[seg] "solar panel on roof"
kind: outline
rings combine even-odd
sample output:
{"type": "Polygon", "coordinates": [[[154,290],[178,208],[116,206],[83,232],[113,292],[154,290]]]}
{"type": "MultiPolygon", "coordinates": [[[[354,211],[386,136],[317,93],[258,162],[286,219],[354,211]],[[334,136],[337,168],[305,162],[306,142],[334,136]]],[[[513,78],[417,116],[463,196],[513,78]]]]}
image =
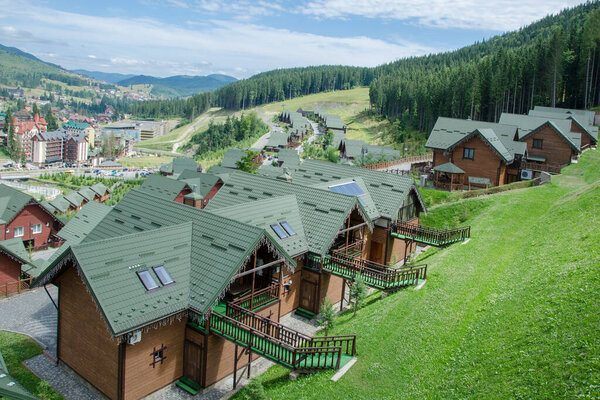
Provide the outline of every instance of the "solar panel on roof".
{"type": "Polygon", "coordinates": [[[356,196],[364,195],[365,193],[364,192],[356,182],[352,182],[340,185],[330,186],[329,189],[334,192],[351,195],[356,196]]]}

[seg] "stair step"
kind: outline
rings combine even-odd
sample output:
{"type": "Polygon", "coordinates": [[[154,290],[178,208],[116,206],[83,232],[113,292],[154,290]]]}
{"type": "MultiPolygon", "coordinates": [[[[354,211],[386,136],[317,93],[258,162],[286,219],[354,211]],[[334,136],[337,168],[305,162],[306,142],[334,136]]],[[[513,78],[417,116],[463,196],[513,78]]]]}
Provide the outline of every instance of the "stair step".
{"type": "Polygon", "coordinates": [[[299,308],[296,309],[295,313],[301,316],[306,318],[311,319],[315,316],[315,313],[312,312],[299,307],[299,308]]]}
{"type": "Polygon", "coordinates": [[[196,390],[200,390],[201,388],[201,386],[195,382],[185,377],[181,377],[179,380],[188,386],[196,390]]]}
{"type": "Polygon", "coordinates": [[[196,395],[198,392],[199,391],[195,389],[182,382],[180,379],[176,384],[176,386],[177,386],[183,390],[193,395],[196,395]]]}

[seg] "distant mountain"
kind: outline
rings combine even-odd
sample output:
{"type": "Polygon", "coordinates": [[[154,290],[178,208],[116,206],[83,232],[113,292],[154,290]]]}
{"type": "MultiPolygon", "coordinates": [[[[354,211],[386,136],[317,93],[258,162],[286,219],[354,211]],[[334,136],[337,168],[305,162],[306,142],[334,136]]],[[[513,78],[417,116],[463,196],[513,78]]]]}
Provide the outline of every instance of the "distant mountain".
{"type": "Polygon", "coordinates": [[[54,80],[66,83],[70,85],[79,86],[86,85],[86,81],[57,65],[43,61],[29,53],[13,47],[4,46],[0,44],[0,84],[12,86],[18,86],[26,88],[35,88],[40,86],[42,78],[54,80]]]}
{"type": "Polygon", "coordinates": [[[86,76],[97,80],[102,81],[113,84],[117,84],[120,81],[131,78],[137,75],[133,74],[112,73],[97,71],[90,71],[82,69],[74,70],[72,72],[86,76]]]}
{"type": "Polygon", "coordinates": [[[160,95],[168,97],[186,96],[190,96],[194,94],[208,91],[212,91],[229,84],[237,81],[235,77],[219,74],[212,74],[207,76],[197,76],[179,75],[163,78],[159,78],[151,76],[141,75],[135,76],[116,82],[118,85],[125,86],[144,84],[149,84],[153,85],[151,92],[154,95],[160,95]]]}

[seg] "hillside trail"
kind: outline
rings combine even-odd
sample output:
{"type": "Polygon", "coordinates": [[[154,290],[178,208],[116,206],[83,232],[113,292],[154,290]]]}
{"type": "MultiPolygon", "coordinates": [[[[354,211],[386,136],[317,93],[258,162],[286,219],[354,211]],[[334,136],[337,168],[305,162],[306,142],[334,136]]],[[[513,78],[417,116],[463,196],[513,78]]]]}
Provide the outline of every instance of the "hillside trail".
{"type": "Polygon", "coordinates": [[[196,128],[200,125],[204,123],[211,118],[214,113],[221,109],[217,108],[212,108],[206,112],[195,119],[194,122],[188,125],[175,140],[172,147],[172,152],[177,152],[177,149],[186,143],[190,139],[196,128]]]}

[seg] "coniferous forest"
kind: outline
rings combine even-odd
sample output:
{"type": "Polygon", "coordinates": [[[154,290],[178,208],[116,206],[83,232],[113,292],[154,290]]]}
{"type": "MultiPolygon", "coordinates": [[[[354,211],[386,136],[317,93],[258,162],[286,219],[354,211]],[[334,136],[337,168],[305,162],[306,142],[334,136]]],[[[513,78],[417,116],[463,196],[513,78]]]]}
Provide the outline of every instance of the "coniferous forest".
{"type": "Polygon", "coordinates": [[[372,112],[407,127],[428,133],[438,116],[496,121],[502,112],[524,113],[533,106],[540,105],[574,108],[588,108],[600,105],[600,2],[595,0],[544,18],[528,26],[455,51],[426,56],[403,59],[373,68],[341,66],[322,66],[274,70],[232,83],[212,93],[206,93],[184,100],[180,99],[146,102],[133,105],[131,113],[145,117],[172,116],[177,115],[189,118],[205,110],[211,105],[231,110],[238,110],[304,95],[327,91],[348,89],[358,86],[369,86],[372,112]]]}

